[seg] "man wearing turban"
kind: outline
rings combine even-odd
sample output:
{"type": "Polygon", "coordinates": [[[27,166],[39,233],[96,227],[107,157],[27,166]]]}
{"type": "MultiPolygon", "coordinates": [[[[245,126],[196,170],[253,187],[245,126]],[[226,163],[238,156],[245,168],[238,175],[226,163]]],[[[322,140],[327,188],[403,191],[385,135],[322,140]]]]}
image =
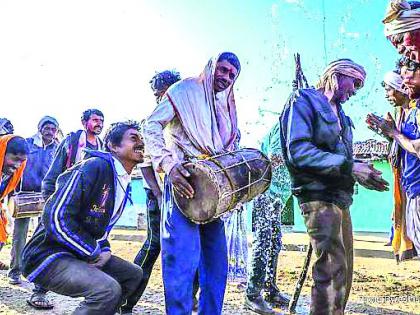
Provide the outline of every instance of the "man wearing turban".
{"type": "Polygon", "coordinates": [[[349,59],[340,59],[328,64],[316,88],[300,89],[292,93],[280,117],[280,139],[285,162],[291,176],[293,194],[297,197],[316,258],[313,268],[313,284],[311,298],[311,314],[343,314],[351,289],[353,265],[353,242],[351,218],[349,208],[352,203],[353,188],[356,180],[366,188],[382,191],[387,189],[388,183],[381,178],[381,173],[368,164],[354,161],[352,151],[352,121],[344,112],[342,105],[363,86],[366,75],[364,68],[349,59]]]}

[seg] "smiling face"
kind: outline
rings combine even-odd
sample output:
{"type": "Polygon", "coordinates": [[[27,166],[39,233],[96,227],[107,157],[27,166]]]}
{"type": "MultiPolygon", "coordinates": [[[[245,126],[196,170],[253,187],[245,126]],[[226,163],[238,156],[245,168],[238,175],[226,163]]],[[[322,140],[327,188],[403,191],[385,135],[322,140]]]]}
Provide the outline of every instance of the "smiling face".
{"type": "Polygon", "coordinates": [[[10,153],[6,153],[5,156],[2,169],[2,173],[9,176],[12,176],[21,165],[27,158],[27,155],[25,154],[20,153],[16,154],[10,153]]]}
{"type": "Polygon", "coordinates": [[[344,75],[340,75],[338,81],[338,87],[336,91],[334,91],[334,95],[332,99],[336,104],[342,104],[346,102],[351,96],[355,95],[357,90],[361,88],[363,86],[363,82],[359,79],[344,75]]]}
{"type": "Polygon", "coordinates": [[[52,142],[56,137],[58,132],[57,128],[54,124],[50,123],[45,123],[42,127],[40,131],[44,144],[48,144],[52,142]]]}
{"type": "Polygon", "coordinates": [[[143,139],[141,135],[138,130],[134,129],[127,129],[124,133],[122,138],[120,144],[110,144],[111,151],[118,159],[122,163],[127,170],[133,167],[137,164],[143,162],[144,150],[144,144],[143,139]]]}
{"type": "Polygon", "coordinates": [[[216,93],[221,92],[225,90],[230,86],[232,85],[236,78],[238,74],[238,70],[230,63],[226,60],[222,60],[217,62],[215,71],[214,76],[214,81],[213,86],[214,90],[216,93]]]}

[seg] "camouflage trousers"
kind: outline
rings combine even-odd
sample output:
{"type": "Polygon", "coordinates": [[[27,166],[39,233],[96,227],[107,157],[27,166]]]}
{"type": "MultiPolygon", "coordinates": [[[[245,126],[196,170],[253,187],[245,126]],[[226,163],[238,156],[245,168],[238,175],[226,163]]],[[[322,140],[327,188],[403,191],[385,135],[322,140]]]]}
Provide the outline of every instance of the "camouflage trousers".
{"type": "Polygon", "coordinates": [[[279,290],[276,284],[276,275],[278,258],[282,245],[281,220],[281,215],[282,205],[271,198],[267,192],[258,196],[254,201],[252,213],[253,238],[252,249],[252,257],[249,265],[247,291],[247,295],[254,298],[260,295],[263,289],[270,293],[274,293],[279,290]]]}
{"type": "Polygon", "coordinates": [[[324,315],[331,314],[333,315],[344,314],[345,307],[351,290],[353,269],[353,239],[351,217],[348,209],[341,209],[337,206],[333,204],[321,201],[315,201],[311,202],[303,203],[300,206],[313,249],[316,256],[316,260],[313,265],[312,273],[313,281],[311,296],[311,310],[310,314],[324,315]]]}

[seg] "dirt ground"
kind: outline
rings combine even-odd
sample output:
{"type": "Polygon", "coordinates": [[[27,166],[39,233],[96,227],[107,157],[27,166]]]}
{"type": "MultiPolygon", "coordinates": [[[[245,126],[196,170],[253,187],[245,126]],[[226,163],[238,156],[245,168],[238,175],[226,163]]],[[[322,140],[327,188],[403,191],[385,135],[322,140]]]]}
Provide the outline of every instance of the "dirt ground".
{"type": "MultiPolygon", "coordinates": [[[[355,257],[355,269],[352,293],[346,314],[420,314],[420,261],[409,261],[397,265],[394,260],[382,258],[369,258],[355,257]]],[[[55,309],[48,311],[36,311],[26,305],[26,300],[30,295],[32,285],[26,282],[18,286],[13,286],[8,283],[5,271],[0,273],[0,314],[71,314],[80,300],[65,297],[50,293],[51,300],[55,305],[55,309]]],[[[155,315],[164,314],[164,304],[163,289],[159,261],[156,266],[147,290],[135,309],[135,314],[151,314],[155,315]]],[[[280,288],[290,296],[293,292],[295,283],[298,277],[305,256],[305,252],[297,252],[283,251],[279,260],[278,273],[278,283],[280,288]]],[[[235,284],[229,284],[227,290],[225,298],[224,314],[256,314],[243,308],[244,292],[235,284]]],[[[129,260],[132,260],[140,247],[141,242],[125,241],[111,241],[114,254],[129,260]]],[[[308,314],[308,310],[311,275],[303,288],[297,314],[308,314]]],[[[7,262],[10,256],[10,244],[0,252],[0,260],[7,262]]],[[[284,310],[278,309],[279,314],[288,313],[284,310]]]]}

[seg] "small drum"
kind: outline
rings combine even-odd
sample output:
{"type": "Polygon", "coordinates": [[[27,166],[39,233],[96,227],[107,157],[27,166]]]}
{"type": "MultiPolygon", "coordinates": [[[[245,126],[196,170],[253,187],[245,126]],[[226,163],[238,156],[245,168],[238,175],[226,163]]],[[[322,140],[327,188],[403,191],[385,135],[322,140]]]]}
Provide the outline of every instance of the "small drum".
{"type": "Polygon", "coordinates": [[[244,203],[249,201],[269,188],[272,174],[271,169],[271,162],[263,153],[256,149],[247,148],[214,156],[204,159],[186,163],[184,167],[190,172],[191,176],[188,180],[194,189],[195,193],[193,200],[182,197],[174,188],[173,193],[176,204],[183,214],[196,224],[205,224],[221,216],[228,211],[233,210],[238,203],[244,203]]]}
{"type": "Polygon", "coordinates": [[[17,218],[36,217],[41,215],[45,202],[41,192],[21,192],[14,195],[10,198],[9,203],[9,208],[12,214],[12,217],[17,218]]]}

